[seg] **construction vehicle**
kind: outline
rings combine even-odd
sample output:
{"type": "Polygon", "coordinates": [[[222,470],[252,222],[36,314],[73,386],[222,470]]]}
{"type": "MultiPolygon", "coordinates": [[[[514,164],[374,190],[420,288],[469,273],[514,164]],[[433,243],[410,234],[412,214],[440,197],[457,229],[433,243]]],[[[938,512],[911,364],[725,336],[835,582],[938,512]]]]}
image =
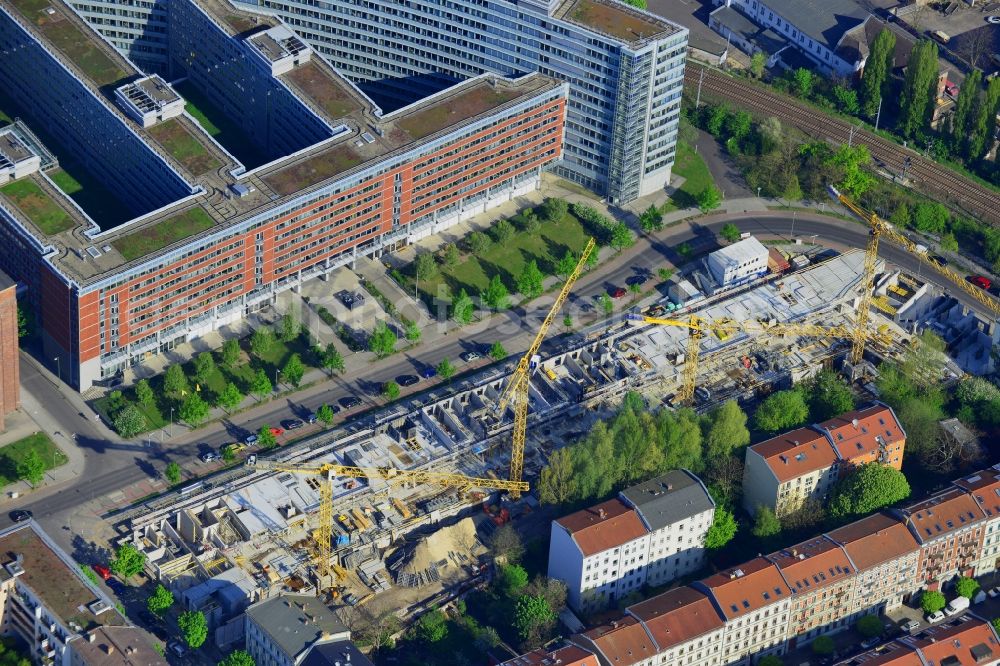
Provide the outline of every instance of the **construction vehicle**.
{"type": "MultiPolygon", "coordinates": [[[[682,374],[682,384],[676,395],[676,399],[679,404],[689,404],[695,396],[697,369],[700,351],[700,339],[705,332],[711,332],[717,335],[724,334],[726,338],[735,333],[744,333],[752,335],[768,334],[838,339],[854,339],[855,333],[853,327],[844,325],[834,326],[825,326],[802,323],[793,323],[765,322],[749,320],[743,321],[727,319],[719,320],[708,320],[692,314],[687,320],[658,318],[634,314],[629,314],[626,319],[648,324],[678,327],[689,329],[688,341],[682,374]]],[[[884,328],[877,332],[879,336],[886,338],[887,333],[884,328]]],[[[866,333],[865,337],[871,336],[871,333],[866,333]]]]}
{"type": "MultiPolygon", "coordinates": [[[[322,477],[318,486],[320,495],[319,526],[312,536],[317,548],[316,563],[320,581],[331,574],[339,574],[340,569],[332,562],[333,510],[333,484],[338,477],[380,479],[390,483],[417,483],[459,488],[477,487],[518,492],[528,489],[526,482],[474,477],[422,470],[402,470],[390,467],[364,467],[348,466],[330,463],[286,462],[259,459],[257,455],[249,455],[244,465],[260,470],[281,471],[322,477]]],[[[342,521],[349,522],[347,515],[340,515],[342,521]]]]}
{"type": "MultiPolygon", "coordinates": [[[[527,420],[529,405],[530,374],[538,351],[545,336],[586,264],[587,260],[597,245],[592,237],[586,245],[574,270],[568,277],[530,346],[520,360],[515,370],[510,376],[496,407],[497,414],[503,415],[509,405],[514,409],[514,422],[509,482],[520,484],[523,472],[523,462],[527,431],[527,420]]],[[[514,497],[519,496],[519,491],[514,490],[510,493],[514,497]]]]}
{"type": "Polygon", "coordinates": [[[852,366],[859,364],[863,358],[866,339],[865,333],[874,296],[873,291],[879,242],[882,237],[900,246],[915,258],[949,280],[971,297],[986,307],[993,316],[1000,316],[1000,303],[981,289],[969,283],[959,274],[937,261],[925,252],[919,251],[918,245],[900,233],[890,224],[883,220],[876,214],[861,207],[848,197],[830,186],[830,191],[838,201],[871,227],[868,245],[866,249],[862,283],[863,289],[857,313],[856,324],[851,353],[849,359],[852,366]]]}

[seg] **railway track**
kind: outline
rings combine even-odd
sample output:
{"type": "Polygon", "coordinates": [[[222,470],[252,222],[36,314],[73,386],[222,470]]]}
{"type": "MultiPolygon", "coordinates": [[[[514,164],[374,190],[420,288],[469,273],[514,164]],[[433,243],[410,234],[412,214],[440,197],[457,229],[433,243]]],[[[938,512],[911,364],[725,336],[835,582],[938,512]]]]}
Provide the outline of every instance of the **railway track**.
{"type": "Polygon", "coordinates": [[[922,188],[980,220],[1000,225],[1000,197],[997,193],[930,160],[915,151],[903,148],[864,129],[801,104],[789,97],[725,75],[716,70],[689,62],[685,75],[685,83],[692,92],[701,83],[701,96],[730,102],[761,115],[774,116],[815,138],[843,143],[851,142],[865,144],[875,160],[883,163],[891,170],[901,170],[906,157],[912,162],[906,174],[922,188]]]}

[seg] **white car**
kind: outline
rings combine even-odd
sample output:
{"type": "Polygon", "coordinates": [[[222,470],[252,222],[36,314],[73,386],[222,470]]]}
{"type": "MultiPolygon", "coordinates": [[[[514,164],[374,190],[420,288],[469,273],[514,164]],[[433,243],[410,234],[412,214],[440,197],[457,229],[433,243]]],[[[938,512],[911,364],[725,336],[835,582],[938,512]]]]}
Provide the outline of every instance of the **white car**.
{"type": "Polygon", "coordinates": [[[988,591],[987,593],[990,598],[995,598],[999,596],[1000,596],[1000,587],[994,587],[989,590],[988,591]]]}
{"type": "Polygon", "coordinates": [[[926,616],[927,622],[933,624],[939,622],[945,619],[945,614],[941,611],[937,611],[926,616]]]}
{"type": "Polygon", "coordinates": [[[1000,24],[1000,16],[992,15],[987,17],[986,16],[986,21],[991,24],[996,24],[994,25],[1000,24]]]}

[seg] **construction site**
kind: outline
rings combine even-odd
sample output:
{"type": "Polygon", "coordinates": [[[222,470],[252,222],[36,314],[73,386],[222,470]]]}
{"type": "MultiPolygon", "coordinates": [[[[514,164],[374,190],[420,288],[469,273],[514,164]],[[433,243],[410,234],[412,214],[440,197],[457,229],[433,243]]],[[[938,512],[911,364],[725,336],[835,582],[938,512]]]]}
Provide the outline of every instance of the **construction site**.
{"type": "MultiPolygon", "coordinates": [[[[687,289],[690,300],[666,299],[612,322],[566,338],[559,353],[538,356],[540,341],[578,273],[570,277],[531,349],[517,365],[495,364],[457,384],[448,397],[392,405],[370,416],[364,428],[333,430],[267,456],[249,456],[245,465],[136,509],[120,527],[123,537],[145,554],[148,574],[175,592],[187,609],[204,611],[220,647],[239,640],[245,606],[283,591],[316,593],[332,604],[354,606],[376,598],[403,616],[437,596],[475,582],[489,567],[485,544],[492,529],[538,506],[520,479],[534,479],[551,451],[584,435],[596,419],[606,418],[627,391],[640,391],[654,404],[691,404],[700,412],[731,398],[747,402],[800,381],[844,357],[856,380],[875,375],[874,361],[905,351],[918,327],[944,326],[942,315],[959,331],[962,309],[948,308],[937,288],[888,267],[872,253],[856,250],[837,255],[828,251],[783,262],[768,262],[743,276],[723,275],[734,284],[708,293],[687,289]]],[[[967,325],[962,339],[972,357],[983,338],[996,339],[989,327],[967,325]]],[[[696,270],[714,270],[711,258],[676,277],[674,287],[696,270]]],[[[736,266],[755,264],[739,255],[736,266]]]]}

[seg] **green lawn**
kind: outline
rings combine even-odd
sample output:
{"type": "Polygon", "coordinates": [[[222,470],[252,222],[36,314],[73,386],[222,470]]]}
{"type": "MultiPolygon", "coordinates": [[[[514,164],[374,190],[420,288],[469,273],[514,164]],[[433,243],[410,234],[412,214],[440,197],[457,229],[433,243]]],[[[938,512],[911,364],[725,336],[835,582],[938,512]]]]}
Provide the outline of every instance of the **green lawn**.
{"type": "Polygon", "coordinates": [[[46,466],[47,470],[58,467],[66,463],[68,459],[65,455],[52,441],[45,433],[36,433],[0,448],[0,487],[18,481],[17,464],[32,450],[37,451],[46,466]]]}
{"type": "Polygon", "coordinates": [[[222,163],[211,155],[202,143],[195,138],[179,120],[175,118],[156,125],[147,130],[150,135],[159,142],[166,151],[175,159],[182,164],[195,176],[201,175],[219,167],[222,163]]]}
{"type": "Polygon", "coordinates": [[[112,241],[112,245],[129,261],[139,258],[195,234],[210,228],[215,222],[202,207],[196,207],[166,219],[149,228],[143,229],[119,239],[112,241]]]}
{"type": "Polygon", "coordinates": [[[684,178],[684,182],[681,186],[671,197],[671,202],[663,206],[663,212],[685,208],[697,205],[697,196],[708,186],[715,183],[704,161],[693,149],[688,143],[678,142],[677,153],[673,173],[684,178]]]}
{"type": "Polygon", "coordinates": [[[102,49],[97,43],[87,36],[73,23],[67,20],[51,22],[46,18],[39,18],[36,22],[48,39],[88,76],[92,79],[97,86],[105,86],[116,82],[125,77],[126,73],[102,49]]]}
{"type": "MultiPolygon", "coordinates": [[[[421,281],[418,286],[424,300],[431,303],[444,285],[447,294],[455,295],[464,287],[471,296],[476,297],[488,284],[493,275],[499,274],[513,295],[516,290],[515,283],[525,264],[533,259],[537,261],[540,269],[547,274],[553,274],[555,265],[564,255],[567,249],[579,255],[589,237],[579,221],[568,212],[563,219],[553,222],[543,222],[538,233],[530,234],[520,229],[517,216],[511,220],[518,230],[511,242],[503,245],[495,243],[482,255],[476,256],[466,252],[458,264],[451,268],[440,266],[439,276],[427,281],[421,281]]],[[[413,266],[411,263],[404,276],[409,284],[403,287],[409,292],[413,289],[413,266]]]]}
{"type": "Polygon", "coordinates": [[[0,189],[0,193],[6,195],[45,235],[55,235],[73,227],[74,222],[68,213],[30,178],[25,178],[7,184],[0,189]]]}

